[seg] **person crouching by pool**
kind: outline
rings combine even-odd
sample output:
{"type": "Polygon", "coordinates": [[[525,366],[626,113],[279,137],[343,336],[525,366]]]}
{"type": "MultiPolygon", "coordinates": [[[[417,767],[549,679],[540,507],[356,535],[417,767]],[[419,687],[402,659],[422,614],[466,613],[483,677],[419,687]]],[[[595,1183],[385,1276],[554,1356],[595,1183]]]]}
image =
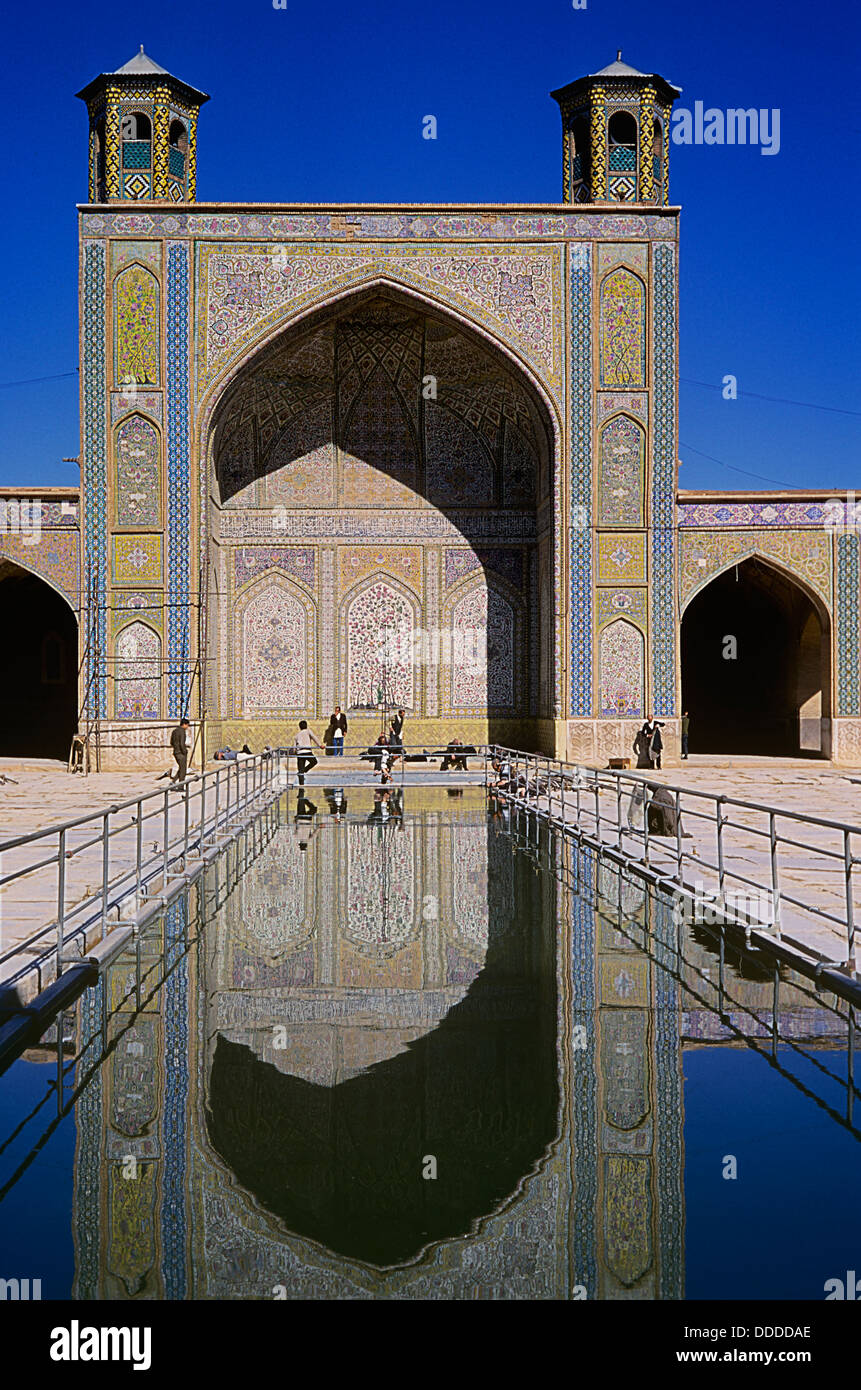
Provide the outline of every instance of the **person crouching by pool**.
{"type": "Polygon", "coordinates": [[[312,743],[318,748],[323,747],[310,730],[306,720],[300,720],[294,747],[297,757],[298,786],[305,786],[305,774],[317,764],[318,760],[310,751],[312,743]]]}

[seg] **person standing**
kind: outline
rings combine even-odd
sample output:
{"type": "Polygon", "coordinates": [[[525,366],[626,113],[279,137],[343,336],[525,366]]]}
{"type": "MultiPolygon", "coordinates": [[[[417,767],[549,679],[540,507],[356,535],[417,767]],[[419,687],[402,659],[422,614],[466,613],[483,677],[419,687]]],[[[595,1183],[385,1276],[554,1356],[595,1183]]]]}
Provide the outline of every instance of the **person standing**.
{"type": "Polygon", "coordinates": [[[405,712],[403,708],[399,708],[390,726],[396,742],[400,747],[401,753],[403,753],[403,731],[405,712]]]}
{"type": "Polygon", "coordinates": [[[305,774],[317,764],[317,758],[310,752],[312,743],[319,748],[323,747],[310,730],[306,720],[300,720],[295,743],[295,749],[297,756],[298,785],[302,788],[305,784],[305,774]]]}
{"type": "Polygon", "coordinates": [[[661,757],[663,745],[661,730],[663,726],[661,722],[652,720],[653,726],[649,744],[649,749],[653,768],[661,771],[661,757]]]}
{"type": "Polygon", "coordinates": [[[686,710],[681,717],[681,759],[688,759],[688,750],[689,728],[690,721],[689,714],[686,710]]]}
{"type": "Polygon", "coordinates": [[[341,758],[343,754],[345,736],[349,726],[346,717],[342,712],[340,706],[336,706],[330,720],[332,755],[341,758]]]}
{"type": "Polygon", "coordinates": [[[170,738],[170,745],[177,765],[175,773],[171,774],[170,780],[175,786],[180,787],[184,785],[187,773],[188,760],[191,743],[190,721],[186,718],[182,718],[178,726],[173,729],[170,738]]]}

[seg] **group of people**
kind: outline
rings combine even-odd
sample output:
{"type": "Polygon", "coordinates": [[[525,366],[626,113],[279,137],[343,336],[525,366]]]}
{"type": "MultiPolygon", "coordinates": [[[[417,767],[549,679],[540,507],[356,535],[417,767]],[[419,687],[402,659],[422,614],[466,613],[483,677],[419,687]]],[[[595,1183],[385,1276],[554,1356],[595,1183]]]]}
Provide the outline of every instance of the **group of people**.
{"type": "Polygon", "coordinates": [[[661,733],[664,723],[656,720],[650,715],[636,735],[632,746],[637,758],[636,768],[660,769],[663,746],[663,738],[661,733]]]}
{"type": "MultiPolygon", "coordinates": [[[[300,721],[294,744],[297,760],[298,785],[304,787],[306,775],[319,761],[312,752],[312,745],[322,750],[327,745],[331,747],[333,756],[343,756],[344,738],[348,728],[347,718],[338,705],[333,713],[322,744],[310,730],[306,720],[300,721]]],[[[388,734],[382,732],[376,742],[361,756],[373,760],[375,772],[380,773],[382,782],[390,781],[392,769],[396,761],[404,758],[403,733],[405,710],[401,708],[390,722],[388,734]]]]}

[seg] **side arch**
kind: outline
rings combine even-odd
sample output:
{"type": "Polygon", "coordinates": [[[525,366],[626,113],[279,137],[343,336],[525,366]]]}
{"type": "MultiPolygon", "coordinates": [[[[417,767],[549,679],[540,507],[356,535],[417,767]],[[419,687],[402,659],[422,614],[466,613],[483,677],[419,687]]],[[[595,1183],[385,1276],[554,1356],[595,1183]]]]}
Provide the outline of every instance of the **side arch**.
{"type": "Polygon", "coordinates": [[[67,760],[78,719],[78,619],[68,593],[56,582],[19,557],[11,545],[0,556],[0,624],[7,653],[6,678],[0,685],[0,755],[60,759],[67,760]]]}
{"type": "MultiPolygon", "coordinates": [[[[680,596],[680,617],[683,617],[692,600],[715,580],[749,560],[756,560],[780,574],[804,592],[825,622],[831,623],[831,599],[788,559],[777,556],[764,549],[759,545],[754,543],[741,549],[710,569],[698,583],[685,585],[680,596]]],[[[830,574],[827,582],[830,589],[830,574]]]]}
{"type": "Polygon", "coordinates": [[[682,710],[690,716],[690,752],[776,756],[831,755],[832,663],[830,614],[823,598],[786,565],[755,552],[732,560],[693,593],[683,610],[680,635],[682,710]]]}

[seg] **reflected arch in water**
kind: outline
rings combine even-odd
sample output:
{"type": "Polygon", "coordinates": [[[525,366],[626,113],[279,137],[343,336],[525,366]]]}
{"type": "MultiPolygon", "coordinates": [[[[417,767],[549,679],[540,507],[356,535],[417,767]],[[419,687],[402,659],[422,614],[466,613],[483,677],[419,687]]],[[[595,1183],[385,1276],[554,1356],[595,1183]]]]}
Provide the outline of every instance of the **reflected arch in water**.
{"type": "MultiPolygon", "coordinates": [[[[305,1049],[319,1049],[316,1070],[307,1055],[278,1066],[262,1041],[263,1000],[250,1001],[244,1025],[233,1001],[231,1026],[214,1027],[219,1004],[208,987],[211,1023],[207,1026],[206,1132],[215,1156],[232,1172],[256,1208],[263,1207],[287,1231],[311,1239],[338,1255],[383,1267],[411,1261],[427,1246],[465,1233],[515,1191],[558,1137],[559,1092],[552,904],[541,901],[549,886],[522,854],[512,858],[511,843],[483,823],[447,826],[444,835],[428,816],[415,819],[416,852],[410,921],[415,928],[414,905],[437,899],[438,917],[421,915],[410,950],[420,945],[421,976],[394,988],[339,983],[338,954],[356,933],[350,921],[317,922],[318,953],[323,935],[332,940],[328,980],[317,980],[312,990],[281,989],[269,1002],[269,1022],[280,1008],[290,1036],[306,1028],[305,1049]],[[378,1060],[370,1049],[358,1060],[353,1035],[357,1027],[373,1034],[393,1031],[378,1060]],[[459,886],[468,890],[459,920],[449,910],[459,886]],[[436,1158],[437,1179],[422,1179],[426,1156],[436,1158]],[[512,891],[487,895],[487,882],[507,882],[512,891]],[[483,924],[477,898],[484,891],[486,908],[483,924]],[[321,1012],[327,1018],[322,1030],[314,1026],[321,1012]],[[461,869],[454,872],[452,854],[461,858],[461,869]]],[[[377,828],[329,825],[318,839],[330,866],[345,851],[349,831],[377,828]]],[[[360,913],[362,955],[373,956],[373,891],[348,902],[360,913]]],[[[391,940],[380,942],[382,962],[398,955],[391,940]]],[[[407,825],[395,831],[409,855],[407,825]]]]}

